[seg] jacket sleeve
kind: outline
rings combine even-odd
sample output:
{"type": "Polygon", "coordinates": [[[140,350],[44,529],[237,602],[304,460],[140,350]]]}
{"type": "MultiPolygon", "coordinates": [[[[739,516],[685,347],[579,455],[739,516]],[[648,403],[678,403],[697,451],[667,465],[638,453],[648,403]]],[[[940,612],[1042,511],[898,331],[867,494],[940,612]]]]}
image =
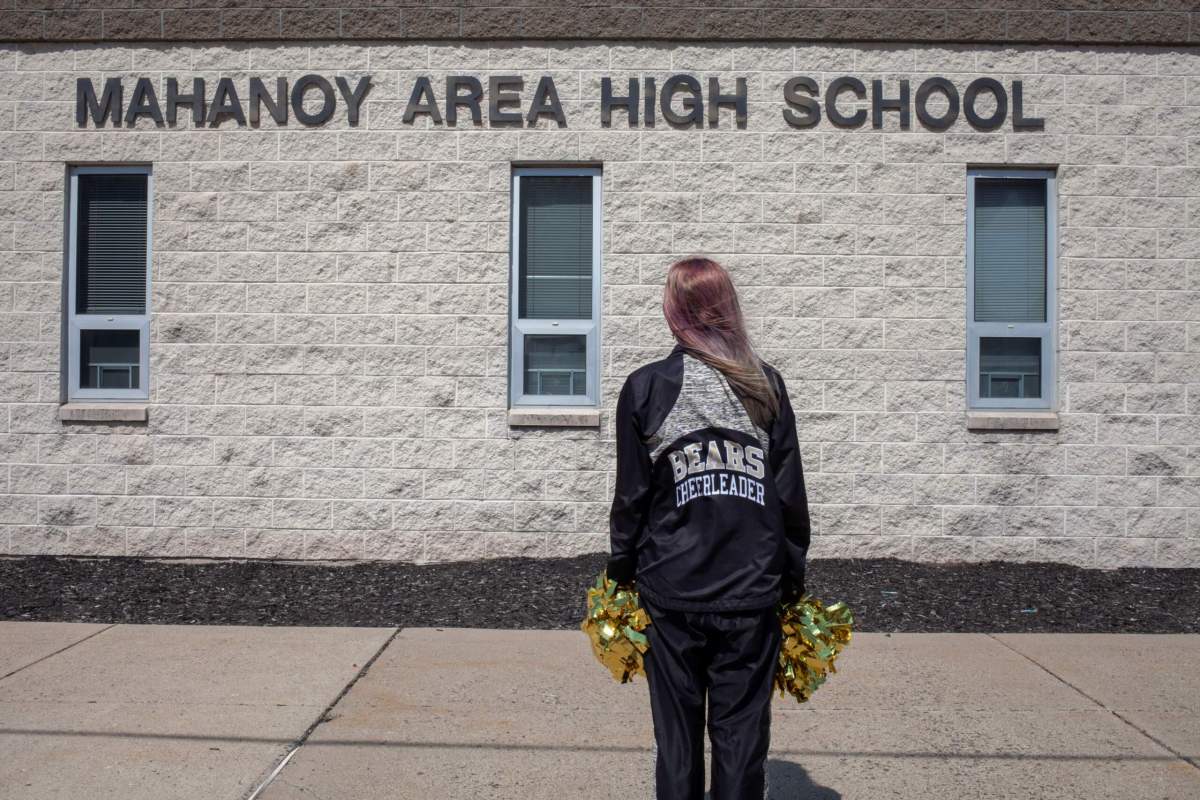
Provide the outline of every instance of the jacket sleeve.
{"type": "Polygon", "coordinates": [[[615,490],[610,513],[610,545],[611,555],[607,567],[608,577],[620,583],[630,583],[635,579],[637,562],[636,547],[647,518],[652,489],[651,461],[642,434],[635,407],[633,384],[627,379],[619,395],[614,423],[617,455],[615,490]]]}
{"type": "Polygon", "coordinates": [[[778,389],[780,408],[771,430],[769,460],[771,464],[783,515],[786,560],[783,581],[783,595],[785,599],[797,597],[805,592],[805,569],[807,552],[810,544],[811,527],[808,503],[798,442],[794,415],[782,376],[776,373],[772,376],[778,389]]]}

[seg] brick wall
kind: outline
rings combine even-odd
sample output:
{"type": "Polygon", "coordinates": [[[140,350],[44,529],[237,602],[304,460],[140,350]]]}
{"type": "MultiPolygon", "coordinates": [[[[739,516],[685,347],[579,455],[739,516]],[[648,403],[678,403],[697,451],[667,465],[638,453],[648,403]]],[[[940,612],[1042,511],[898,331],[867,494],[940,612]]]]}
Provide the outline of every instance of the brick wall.
{"type": "Polygon", "coordinates": [[[1200,565],[1200,158],[1195,139],[1200,55],[1192,51],[1117,48],[583,44],[415,44],[35,46],[0,47],[0,552],[26,553],[437,559],[604,550],[613,458],[608,413],[623,376],[670,345],[657,305],[664,269],[673,256],[700,249],[723,259],[735,273],[758,345],[789,382],[813,504],[815,557],[850,555],[1061,560],[1090,565],[1200,565]],[[964,410],[964,190],[966,163],[1060,165],[1060,431],[1048,433],[969,433],[964,410]],[[510,429],[505,414],[510,162],[603,161],[605,237],[602,428],[510,429]],[[156,180],[151,409],[148,425],[61,424],[57,418],[65,162],[152,161],[156,180]],[[356,129],[341,114],[325,127],[240,129],[228,118],[216,129],[74,129],[76,77],[297,76],[309,71],[370,73],[376,81],[356,129]],[[1027,112],[1045,118],[1045,132],[898,129],[891,113],[885,130],[789,129],[781,116],[780,87],[794,73],[827,79],[846,73],[889,80],[938,73],[960,82],[981,74],[1024,79],[1027,112]],[[566,129],[457,129],[399,122],[414,76],[447,72],[553,74],[570,122],[566,129]],[[748,78],[751,100],[748,128],[630,130],[599,127],[599,77],[678,72],[748,78]]]}
{"type": "Polygon", "coordinates": [[[0,0],[0,38],[24,41],[175,40],[349,39],[354,40],[409,39],[645,38],[683,40],[785,40],[928,41],[1182,44],[1200,42],[1200,17],[1193,2],[1170,0],[871,0],[852,2],[800,0],[699,0],[681,5],[657,2],[583,3],[560,0],[512,0],[487,4],[449,0],[367,0],[91,0],[84,5],[51,0],[0,0]]]}

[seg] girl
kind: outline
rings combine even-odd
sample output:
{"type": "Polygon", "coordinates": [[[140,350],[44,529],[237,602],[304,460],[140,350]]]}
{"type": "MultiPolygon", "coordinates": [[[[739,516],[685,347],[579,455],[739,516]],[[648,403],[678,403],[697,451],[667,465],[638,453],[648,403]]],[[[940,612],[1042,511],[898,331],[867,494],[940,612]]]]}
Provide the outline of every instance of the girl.
{"type": "Polygon", "coordinates": [[[781,376],[753,353],[731,277],[716,261],[692,257],[671,265],[664,290],[663,313],[677,344],[667,357],[639,368],[624,382],[616,409],[617,477],[610,519],[611,556],[606,572],[620,584],[634,584],[651,619],[646,665],[656,743],[656,791],[658,800],[701,800],[704,793],[703,740],[706,717],[712,748],[711,800],[765,798],[772,686],[781,635],[775,604],[802,595],[810,522],[793,412],[781,376]]]}

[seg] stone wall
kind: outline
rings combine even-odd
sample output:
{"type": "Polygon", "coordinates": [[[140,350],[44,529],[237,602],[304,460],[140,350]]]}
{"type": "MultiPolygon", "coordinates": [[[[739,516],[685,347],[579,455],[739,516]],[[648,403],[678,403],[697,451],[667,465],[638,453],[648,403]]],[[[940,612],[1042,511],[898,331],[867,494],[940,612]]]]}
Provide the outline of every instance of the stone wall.
{"type": "Polygon", "coordinates": [[[1186,0],[867,0],[863,2],[797,0],[700,0],[679,5],[659,2],[583,3],[560,0],[513,0],[491,3],[407,0],[97,0],[69,5],[55,0],[0,0],[0,38],[24,41],[233,40],[293,39],[300,40],[456,39],[641,38],[681,40],[835,40],[850,41],[997,42],[1185,44],[1200,41],[1200,13],[1186,0]]]}
{"type": "Polygon", "coordinates": [[[675,255],[704,250],[732,268],[761,352],[786,375],[796,412],[816,525],[812,556],[891,555],[922,559],[1041,559],[1092,565],[1200,565],[1200,155],[1196,140],[1200,57],[1194,50],[748,44],[680,46],[605,43],[272,45],[18,45],[0,49],[0,552],[442,560],[508,554],[554,555],[604,549],[613,464],[609,411],[625,374],[670,346],[658,307],[663,270],[675,255]],[[600,429],[510,429],[506,415],[509,181],[512,162],[601,162],[604,168],[603,415],[600,429]],[[967,164],[1059,165],[1059,431],[1038,433],[968,432],[964,410],[964,190],[967,164]],[[152,162],[155,182],[151,404],[146,425],[58,421],[65,163],[152,162]],[[339,115],[324,127],[240,128],[228,117],[215,128],[75,128],[76,78],[265,76],[316,72],[373,76],[359,127],[339,115]],[[894,112],[883,129],[789,128],[781,113],[781,85],[795,73],[827,80],[846,73],[886,81],[940,74],[962,83],[982,74],[1024,81],[1027,113],[1045,118],[1045,131],[974,131],[961,119],[948,131],[898,130],[894,112]],[[570,123],[525,129],[458,128],[400,121],[415,76],[463,73],[553,74],[570,123]],[[679,73],[749,79],[749,124],[700,129],[600,127],[599,78],[679,73]]]}

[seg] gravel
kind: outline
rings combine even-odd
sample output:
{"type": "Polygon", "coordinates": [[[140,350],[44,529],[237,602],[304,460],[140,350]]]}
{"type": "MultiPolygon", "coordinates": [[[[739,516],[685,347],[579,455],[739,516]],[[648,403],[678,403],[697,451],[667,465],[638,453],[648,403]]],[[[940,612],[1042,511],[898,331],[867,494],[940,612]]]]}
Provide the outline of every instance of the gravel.
{"type": "MultiPolygon", "coordinates": [[[[606,561],[603,554],[554,559],[513,558],[420,565],[385,562],[331,563],[260,561],[198,561],[44,557],[0,558],[0,619],[113,623],[464,627],[566,629],[576,627],[583,614],[585,591],[606,561]]],[[[1127,568],[1099,571],[1051,563],[925,564],[892,559],[810,560],[808,589],[827,602],[843,600],[854,610],[857,630],[896,632],[1125,632],[1200,633],[1200,569],[1127,568]]]]}

